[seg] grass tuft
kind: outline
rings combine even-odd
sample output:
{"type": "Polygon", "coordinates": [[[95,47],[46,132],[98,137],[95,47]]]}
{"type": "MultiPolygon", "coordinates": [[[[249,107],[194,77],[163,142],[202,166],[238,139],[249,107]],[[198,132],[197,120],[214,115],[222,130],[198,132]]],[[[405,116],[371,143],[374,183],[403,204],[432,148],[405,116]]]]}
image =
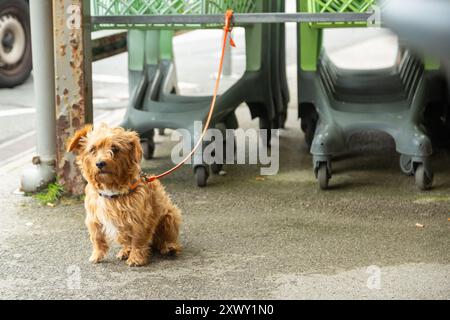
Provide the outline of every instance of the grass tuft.
{"type": "Polygon", "coordinates": [[[33,197],[40,202],[41,206],[42,205],[54,206],[60,199],[64,194],[65,193],[64,188],[61,184],[56,183],[52,183],[47,186],[47,188],[40,192],[34,195],[33,197]]]}

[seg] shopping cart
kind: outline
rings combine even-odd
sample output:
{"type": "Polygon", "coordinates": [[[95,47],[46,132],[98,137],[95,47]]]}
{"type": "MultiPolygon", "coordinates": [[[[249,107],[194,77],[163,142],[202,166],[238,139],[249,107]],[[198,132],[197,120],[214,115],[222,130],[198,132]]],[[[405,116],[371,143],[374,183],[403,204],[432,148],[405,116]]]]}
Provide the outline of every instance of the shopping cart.
{"type": "MultiPolygon", "coordinates": [[[[436,70],[438,66],[430,60],[418,56],[409,50],[400,48],[396,66],[387,69],[366,71],[358,70],[344,70],[334,65],[322,50],[322,31],[327,28],[358,27],[366,27],[372,25],[376,19],[371,19],[366,23],[362,22],[304,23],[299,25],[298,51],[299,55],[298,81],[299,115],[306,142],[313,156],[314,172],[322,189],[327,189],[332,175],[332,157],[345,151],[350,147],[348,142],[351,135],[358,131],[373,130],[385,132],[395,139],[396,149],[400,155],[400,168],[405,174],[414,175],[417,186],[421,189],[428,189],[432,186],[433,174],[429,159],[432,152],[431,142],[423,125],[423,115],[426,107],[442,95],[441,86],[434,84],[438,79],[436,70]]],[[[311,13],[324,12],[356,12],[379,11],[374,0],[298,0],[298,10],[311,13]]]]}
{"type": "MultiPolygon", "coordinates": [[[[181,128],[189,130],[194,138],[194,121],[204,121],[209,108],[211,97],[196,97],[180,96],[177,89],[176,72],[173,58],[172,39],[174,30],[214,28],[223,28],[221,24],[187,22],[179,23],[174,20],[161,23],[145,24],[132,22],[128,23],[102,23],[94,25],[94,29],[128,29],[129,65],[129,83],[130,101],[122,126],[138,131],[141,135],[145,158],[152,158],[155,146],[153,141],[155,129],[163,130],[167,128],[177,129],[181,128]]],[[[285,121],[289,99],[285,69],[284,50],[284,26],[263,24],[234,25],[245,28],[246,42],[246,70],[243,76],[228,90],[218,98],[211,125],[222,130],[235,129],[238,125],[234,110],[241,104],[246,102],[253,118],[259,117],[261,129],[270,129],[283,127],[285,121]]],[[[93,0],[91,9],[93,16],[106,16],[167,15],[182,14],[188,16],[222,14],[229,8],[237,13],[278,12],[284,10],[283,0],[272,1],[256,0],[168,0],[145,1],[141,0],[93,0]]],[[[198,186],[205,186],[211,169],[212,173],[218,173],[222,168],[221,162],[207,167],[200,152],[195,152],[193,159],[193,166],[198,186]]]]}

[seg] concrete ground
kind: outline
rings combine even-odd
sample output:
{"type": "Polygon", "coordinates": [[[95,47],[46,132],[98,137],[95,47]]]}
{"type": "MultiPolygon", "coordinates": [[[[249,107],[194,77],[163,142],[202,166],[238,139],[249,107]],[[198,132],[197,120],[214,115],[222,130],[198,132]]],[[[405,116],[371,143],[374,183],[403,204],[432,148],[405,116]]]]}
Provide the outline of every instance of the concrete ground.
{"type": "MultiPolygon", "coordinates": [[[[173,259],[155,255],[149,265],[141,268],[130,268],[113,257],[118,250],[115,246],[104,263],[93,265],[88,262],[91,250],[84,222],[84,210],[81,202],[65,199],[55,207],[41,206],[32,198],[14,194],[21,169],[11,166],[0,175],[0,299],[234,299],[450,299],[450,150],[436,150],[432,160],[435,171],[435,182],[433,190],[421,193],[414,185],[414,179],[401,174],[393,142],[386,136],[370,133],[356,137],[352,152],[336,159],[333,164],[332,190],[319,191],[312,170],[312,159],[306,147],[296,117],[296,91],[295,52],[288,50],[288,71],[292,97],[286,129],[280,132],[280,172],[276,175],[259,178],[259,167],[255,165],[232,165],[226,167],[226,176],[211,176],[205,189],[195,187],[191,166],[185,166],[163,181],[176,204],[183,210],[184,220],[181,237],[184,249],[180,257],[173,259]]],[[[206,62],[201,68],[191,62],[194,56],[203,61],[218,59],[213,53],[189,52],[177,59],[180,85],[183,92],[197,94],[210,91],[215,64],[206,62]]],[[[171,167],[169,136],[157,136],[156,159],[143,163],[144,169],[155,174],[171,167]]],[[[185,46],[197,51],[196,38],[205,36],[191,33],[176,39],[175,49],[185,46]]],[[[331,41],[335,56],[345,64],[353,60],[346,52],[352,44],[346,43],[345,48],[331,41]]],[[[240,126],[246,128],[257,127],[257,120],[251,120],[247,110],[243,105],[238,111],[240,126]]],[[[237,47],[234,58],[236,72],[243,70],[242,35],[236,34],[237,47]]],[[[371,39],[379,49],[379,40],[386,46],[371,55],[386,55],[392,36],[384,35],[371,39]]],[[[112,58],[125,63],[126,55],[112,58]]],[[[230,78],[223,83],[225,87],[234,81],[230,78]]],[[[295,47],[295,43],[288,43],[288,48],[295,47]]]]}
{"type": "MultiPolygon", "coordinates": [[[[89,264],[90,246],[84,222],[83,204],[66,201],[54,208],[38,206],[34,199],[11,194],[18,177],[12,173],[2,177],[0,198],[1,208],[0,241],[0,298],[5,299],[191,299],[199,298],[328,299],[423,299],[450,298],[450,250],[449,233],[450,183],[449,152],[440,150],[432,160],[437,175],[434,190],[427,192],[417,191],[412,179],[399,173],[396,154],[389,140],[375,141],[375,148],[338,159],[335,163],[334,189],[325,192],[318,189],[312,173],[311,160],[295,121],[291,117],[288,128],[281,133],[281,169],[278,175],[260,180],[258,166],[227,166],[227,176],[212,176],[206,189],[195,188],[190,167],[185,167],[163,181],[185,216],[181,237],[185,252],[177,259],[168,259],[155,255],[148,267],[132,268],[114,259],[115,247],[103,264],[95,265],[89,264]],[[424,224],[424,228],[415,227],[416,223],[424,224]]],[[[158,145],[157,160],[143,164],[150,172],[158,172],[170,166],[167,143],[158,145]]]]}

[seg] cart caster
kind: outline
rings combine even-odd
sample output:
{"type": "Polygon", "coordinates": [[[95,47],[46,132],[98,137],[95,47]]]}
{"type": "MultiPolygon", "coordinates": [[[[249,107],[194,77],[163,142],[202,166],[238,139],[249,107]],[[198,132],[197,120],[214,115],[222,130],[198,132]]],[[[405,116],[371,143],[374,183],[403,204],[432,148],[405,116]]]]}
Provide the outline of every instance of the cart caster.
{"type": "Polygon", "coordinates": [[[208,175],[207,168],[204,166],[198,166],[195,168],[194,175],[195,173],[196,182],[198,187],[205,187],[207,183],[208,175]]]}
{"type": "Polygon", "coordinates": [[[320,189],[324,190],[328,189],[329,185],[329,180],[331,176],[331,175],[328,168],[327,163],[323,162],[324,163],[320,163],[318,168],[317,171],[317,178],[319,182],[320,189]]]}
{"type": "Polygon", "coordinates": [[[313,139],[315,134],[317,122],[317,116],[314,114],[306,116],[305,117],[301,119],[301,128],[304,133],[305,140],[306,146],[311,147],[313,139]]]}
{"type": "MultiPolygon", "coordinates": [[[[222,140],[223,144],[221,147],[223,151],[223,156],[222,160],[223,162],[219,164],[220,163],[212,163],[210,166],[211,172],[216,175],[218,175],[223,168],[223,163],[225,163],[226,159],[226,150],[227,152],[226,143],[226,136],[227,138],[226,132],[227,128],[226,123],[220,122],[215,125],[215,129],[217,129],[221,131],[223,138],[224,136],[223,142],[222,140]]],[[[216,143],[215,139],[210,143],[216,143]]],[[[220,146],[216,145],[216,149],[220,146]]],[[[213,156],[217,155],[214,152],[213,156]]]]}
{"type": "Polygon", "coordinates": [[[414,170],[412,162],[412,157],[401,153],[399,162],[400,166],[402,172],[407,175],[410,176],[414,174],[414,170]]]}
{"type": "Polygon", "coordinates": [[[155,147],[154,136],[155,132],[153,129],[141,135],[141,145],[143,153],[143,157],[146,161],[147,160],[153,159],[154,155],[155,147]]]}
{"type": "Polygon", "coordinates": [[[285,125],[287,120],[287,113],[288,112],[284,111],[280,114],[279,119],[280,124],[279,122],[280,129],[285,129],[285,125]]]}
{"type": "Polygon", "coordinates": [[[272,133],[271,129],[273,128],[272,123],[273,122],[269,120],[261,117],[259,121],[260,130],[261,129],[266,129],[267,131],[267,136],[266,147],[269,148],[271,147],[271,137],[272,139],[271,133],[272,133]]]}
{"type": "Polygon", "coordinates": [[[211,171],[213,174],[218,175],[223,168],[223,164],[218,164],[214,163],[210,165],[211,171]]]}
{"type": "Polygon", "coordinates": [[[311,147],[314,137],[318,120],[319,118],[315,105],[312,103],[300,103],[299,107],[300,125],[302,132],[303,130],[305,142],[308,147],[311,147]]]}
{"type": "Polygon", "coordinates": [[[427,173],[423,164],[419,164],[416,169],[415,172],[415,181],[418,188],[422,190],[427,190],[431,189],[433,181],[433,175],[434,174],[430,173],[431,176],[427,173]]]}
{"type": "Polygon", "coordinates": [[[155,144],[153,140],[154,139],[146,139],[141,141],[141,145],[143,152],[143,156],[145,160],[148,160],[153,159],[154,155],[155,148],[155,144]]]}

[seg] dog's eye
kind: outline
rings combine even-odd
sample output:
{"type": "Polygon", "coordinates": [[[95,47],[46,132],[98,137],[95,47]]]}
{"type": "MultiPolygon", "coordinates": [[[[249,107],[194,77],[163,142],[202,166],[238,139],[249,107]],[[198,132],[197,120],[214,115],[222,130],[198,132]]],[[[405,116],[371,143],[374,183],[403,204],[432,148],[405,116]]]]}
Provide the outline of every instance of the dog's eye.
{"type": "Polygon", "coordinates": [[[119,152],[120,150],[118,147],[114,146],[112,146],[111,151],[115,154],[119,152]]]}
{"type": "Polygon", "coordinates": [[[96,148],[97,147],[93,146],[89,149],[89,152],[93,154],[94,153],[96,152],[96,148]]]}

